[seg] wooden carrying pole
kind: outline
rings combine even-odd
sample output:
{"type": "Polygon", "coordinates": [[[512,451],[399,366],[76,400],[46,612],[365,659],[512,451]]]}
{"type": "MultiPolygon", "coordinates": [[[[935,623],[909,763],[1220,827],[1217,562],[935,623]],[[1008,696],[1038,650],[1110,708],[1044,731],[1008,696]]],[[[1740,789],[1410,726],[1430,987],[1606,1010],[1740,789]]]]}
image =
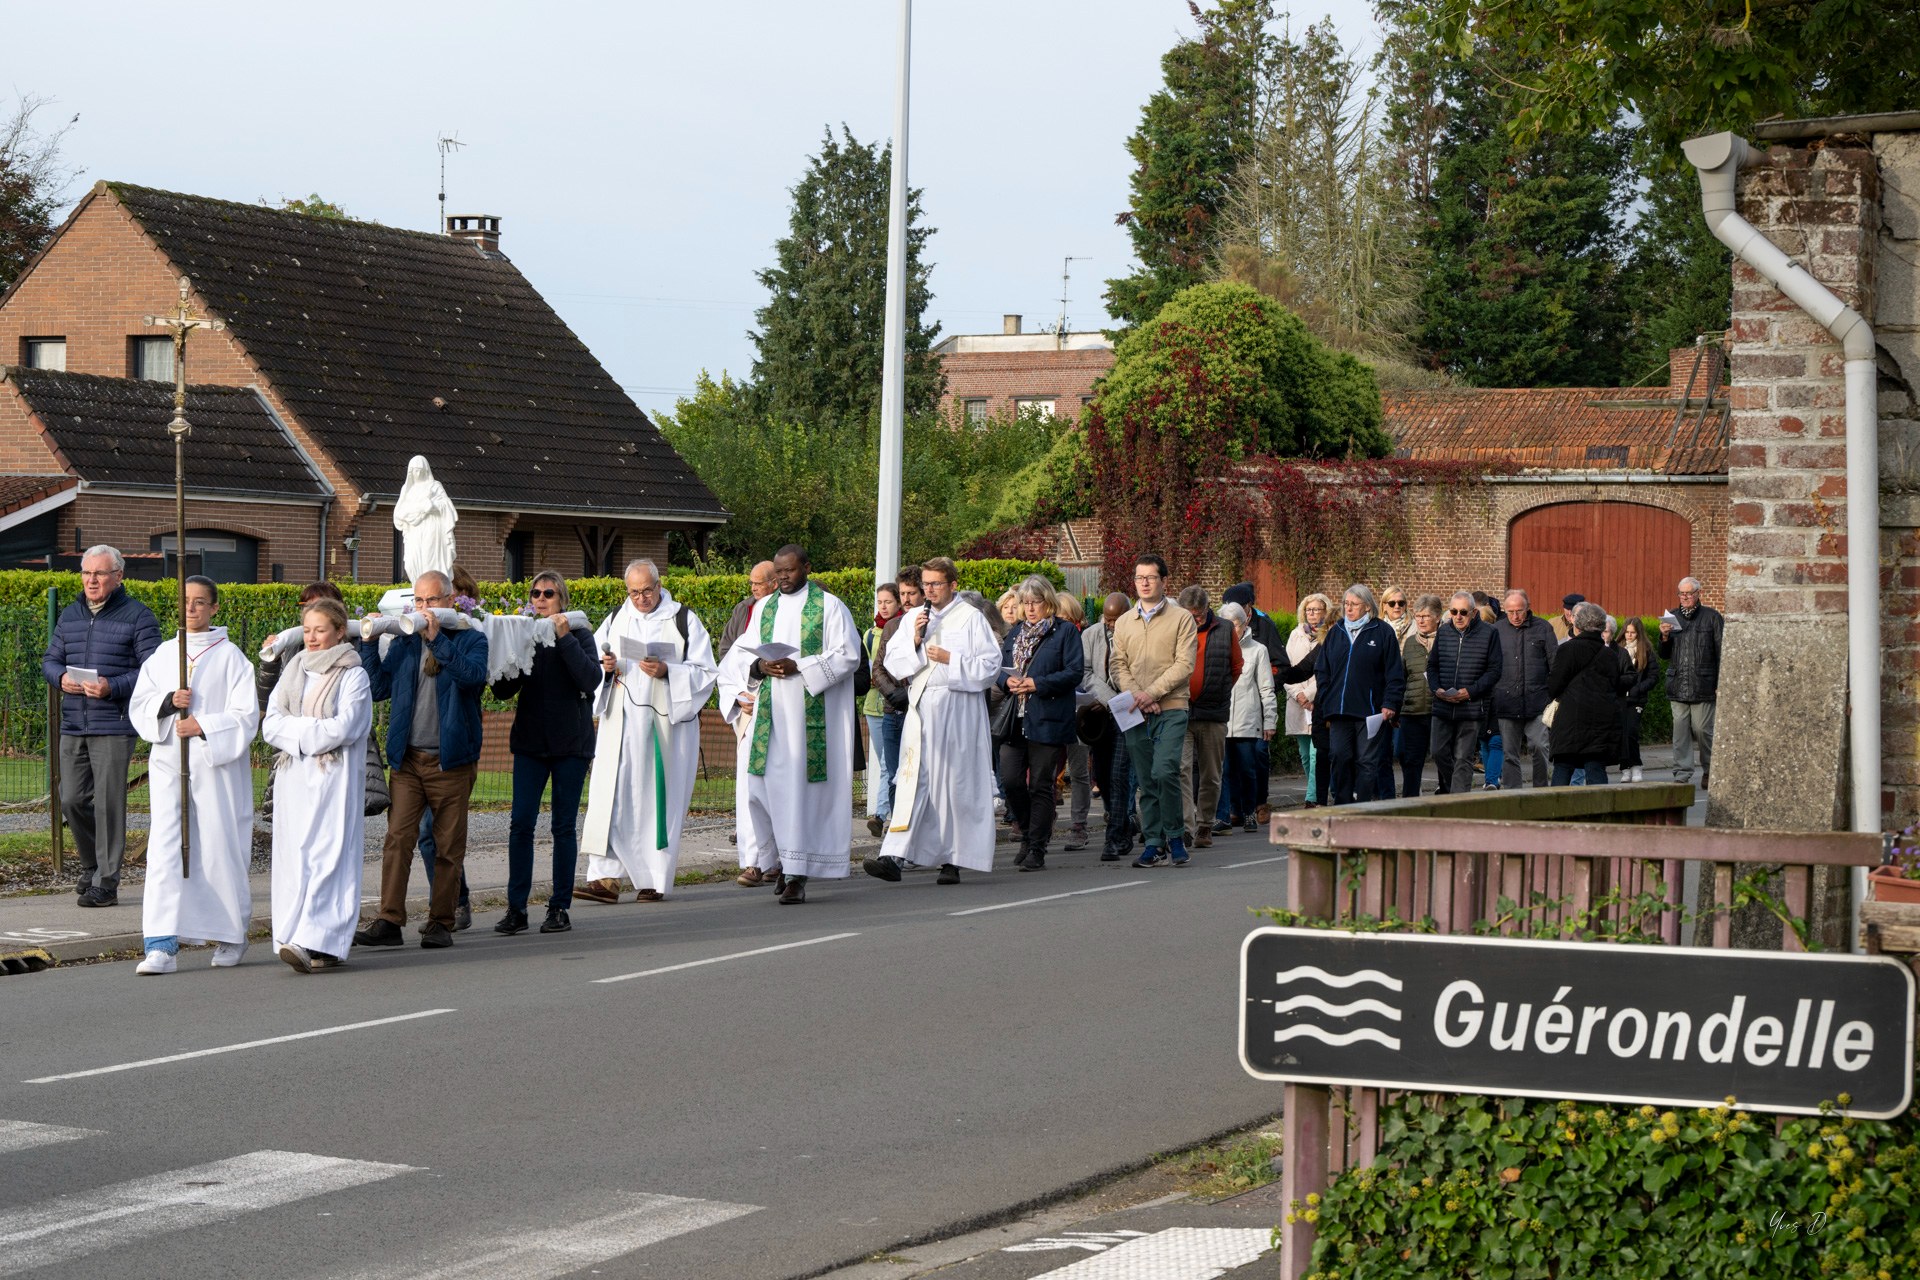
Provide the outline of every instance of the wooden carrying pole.
{"type": "MultiPolygon", "coordinates": [[[[179,282],[179,302],[173,316],[145,316],[146,324],[171,328],[174,348],[175,381],[174,416],[167,429],[175,444],[176,476],[176,565],[178,624],[178,689],[189,689],[186,629],[186,572],[185,443],[192,430],[185,415],[186,393],[186,339],[193,328],[224,329],[222,322],[193,317],[190,304],[191,279],[183,275],[179,282]]],[[[191,790],[189,738],[180,736],[181,774],[180,850],[183,879],[191,876],[190,834],[191,790]]]]}

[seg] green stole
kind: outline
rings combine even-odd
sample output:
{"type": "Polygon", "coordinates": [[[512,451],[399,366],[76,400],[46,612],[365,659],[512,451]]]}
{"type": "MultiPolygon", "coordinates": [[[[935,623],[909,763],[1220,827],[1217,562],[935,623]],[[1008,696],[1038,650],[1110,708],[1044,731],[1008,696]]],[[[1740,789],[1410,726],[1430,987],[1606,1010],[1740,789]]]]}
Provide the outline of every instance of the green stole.
{"type": "MultiPolygon", "coordinates": [[[[826,753],[826,715],[824,697],[808,692],[804,696],[808,782],[825,782],[828,777],[826,753]]],[[[802,610],[800,657],[815,657],[821,654],[824,628],[824,593],[817,583],[809,582],[802,610]]],[[[754,776],[765,776],[772,728],[772,711],[769,690],[764,688],[756,699],[749,771],[754,776]]],[[[763,608],[759,631],[760,644],[773,642],[777,608],[784,598],[776,593],[773,604],[763,608]]]]}

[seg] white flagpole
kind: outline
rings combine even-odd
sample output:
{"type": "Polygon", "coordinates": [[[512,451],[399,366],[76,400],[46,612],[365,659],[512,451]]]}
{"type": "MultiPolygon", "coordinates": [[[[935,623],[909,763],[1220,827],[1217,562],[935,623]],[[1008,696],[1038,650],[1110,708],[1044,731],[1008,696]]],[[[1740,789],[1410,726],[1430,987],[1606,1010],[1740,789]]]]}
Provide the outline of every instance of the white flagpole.
{"type": "Polygon", "coordinates": [[[881,411],[875,566],[875,585],[892,580],[899,566],[902,483],[907,247],[908,137],[911,0],[900,0],[900,21],[894,131],[892,141],[888,261],[881,411]]]}

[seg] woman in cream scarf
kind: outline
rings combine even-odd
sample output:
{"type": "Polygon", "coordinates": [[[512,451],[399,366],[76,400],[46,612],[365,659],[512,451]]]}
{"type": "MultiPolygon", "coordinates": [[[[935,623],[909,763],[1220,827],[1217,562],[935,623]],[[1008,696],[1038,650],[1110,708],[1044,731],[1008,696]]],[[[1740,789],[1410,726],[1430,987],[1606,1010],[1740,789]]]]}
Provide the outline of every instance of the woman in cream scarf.
{"type": "Polygon", "coordinates": [[[365,758],[371,721],[371,689],[355,648],[346,642],[346,610],[335,600],[315,599],[302,614],[304,649],[289,659],[265,713],[261,736],[277,749],[272,878],[273,936],[279,957],[298,972],[309,973],[338,965],[346,957],[359,916],[364,837],[365,758]]]}

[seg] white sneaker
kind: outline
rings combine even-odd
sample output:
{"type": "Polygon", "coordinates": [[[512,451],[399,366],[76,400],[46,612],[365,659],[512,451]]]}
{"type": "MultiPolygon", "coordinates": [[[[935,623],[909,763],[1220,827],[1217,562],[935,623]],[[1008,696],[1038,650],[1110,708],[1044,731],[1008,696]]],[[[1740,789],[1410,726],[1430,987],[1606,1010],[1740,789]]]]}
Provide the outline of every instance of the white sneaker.
{"type": "Polygon", "coordinates": [[[234,967],[240,963],[247,950],[247,944],[243,942],[238,944],[216,943],[211,961],[211,967],[234,967]]]}
{"type": "Polygon", "coordinates": [[[304,947],[289,942],[281,944],[277,953],[279,959],[301,973],[313,973],[312,959],[304,947]]]}
{"type": "Polygon", "coordinates": [[[174,954],[159,950],[151,950],[146,953],[145,957],[136,967],[136,974],[144,976],[175,973],[178,964],[174,954]]]}

